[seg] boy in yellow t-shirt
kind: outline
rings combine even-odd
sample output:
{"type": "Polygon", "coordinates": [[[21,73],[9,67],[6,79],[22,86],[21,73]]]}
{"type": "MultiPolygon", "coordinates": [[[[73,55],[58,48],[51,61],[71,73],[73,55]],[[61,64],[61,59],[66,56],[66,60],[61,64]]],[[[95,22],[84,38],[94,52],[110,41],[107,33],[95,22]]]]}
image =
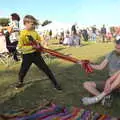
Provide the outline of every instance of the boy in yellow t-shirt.
{"type": "Polygon", "coordinates": [[[36,19],[32,16],[31,15],[27,15],[24,17],[24,21],[25,29],[20,32],[20,36],[18,44],[18,49],[21,50],[22,54],[23,54],[21,68],[20,67],[19,77],[19,81],[17,85],[16,84],[16,88],[20,88],[23,87],[23,81],[25,76],[33,62],[39,69],[40,69],[44,72],[46,73],[46,74],[50,79],[54,85],[57,90],[61,90],[61,88],[59,84],[57,82],[54,76],[51,71],[48,67],[46,63],[44,61],[41,55],[41,53],[36,51],[37,48],[40,48],[40,44],[39,43],[41,42],[41,39],[37,32],[35,30],[35,26],[39,24],[38,23],[36,19]],[[36,46],[32,46],[28,44],[30,44],[29,38],[28,40],[28,35],[33,37],[35,41],[39,44],[36,46]]]}

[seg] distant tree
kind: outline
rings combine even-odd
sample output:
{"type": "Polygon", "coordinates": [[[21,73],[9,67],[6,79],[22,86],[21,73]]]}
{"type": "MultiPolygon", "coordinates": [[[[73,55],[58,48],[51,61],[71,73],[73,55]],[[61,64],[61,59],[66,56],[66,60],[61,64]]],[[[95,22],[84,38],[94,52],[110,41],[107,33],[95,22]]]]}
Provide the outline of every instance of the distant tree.
{"type": "Polygon", "coordinates": [[[7,26],[9,23],[9,19],[7,18],[0,18],[0,26],[7,26]]]}
{"type": "Polygon", "coordinates": [[[52,21],[46,20],[42,23],[42,26],[45,26],[51,23],[52,23],[52,21]]]}

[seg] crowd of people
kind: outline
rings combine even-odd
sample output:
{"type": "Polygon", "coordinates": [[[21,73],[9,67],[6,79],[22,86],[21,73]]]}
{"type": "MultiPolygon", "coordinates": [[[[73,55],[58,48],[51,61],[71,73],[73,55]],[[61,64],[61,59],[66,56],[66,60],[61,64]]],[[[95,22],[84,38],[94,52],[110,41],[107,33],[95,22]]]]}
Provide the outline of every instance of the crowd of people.
{"type": "MultiPolygon", "coordinates": [[[[104,24],[99,30],[96,25],[92,26],[93,27],[79,28],[77,24],[76,22],[75,24],[71,26],[71,29],[66,30],[62,29],[58,31],[55,33],[54,34],[51,27],[51,30],[41,31],[40,34],[41,38],[43,38],[43,45],[46,47],[50,46],[49,45],[49,40],[53,39],[51,38],[55,38],[57,39],[59,44],[70,46],[81,46],[81,41],[85,41],[98,42],[109,42],[113,41],[115,37],[120,35],[120,28],[118,27],[113,27],[113,29],[109,29],[109,31],[104,24]]],[[[16,46],[18,41],[20,26],[19,28],[19,23],[20,19],[18,15],[17,14],[13,14],[10,20],[9,28],[3,30],[5,37],[7,45],[8,50],[12,53],[14,52],[14,58],[17,62],[18,60],[16,56],[15,50],[12,49],[14,48],[10,48],[11,45],[16,46]],[[15,32],[11,34],[8,33],[10,33],[8,29],[11,27],[13,28],[15,32]],[[9,42],[10,41],[12,42],[9,42]]],[[[0,33],[2,34],[2,30],[0,33]]]]}
{"type": "MultiPolygon", "coordinates": [[[[113,27],[113,29],[108,28],[110,29],[108,30],[105,26],[104,24],[101,28],[98,29],[95,24],[94,26],[80,29],[81,28],[77,28],[77,24],[74,24],[71,28],[71,30],[67,30],[61,29],[58,33],[57,31],[54,37],[52,34],[52,30],[48,31],[46,32],[48,32],[47,36],[50,36],[46,38],[49,38],[45,41],[47,41],[47,44],[49,40],[53,37],[57,39],[58,41],[59,39],[59,44],[61,44],[71,46],[77,46],[81,45],[81,41],[87,41],[96,42],[94,43],[99,42],[111,42],[113,41],[115,37],[120,35],[120,28],[118,27],[113,27]]],[[[44,34],[44,38],[46,35],[47,34],[44,34]]]]}
{"type": "MultiPolygon", "coordinates": [[[[101,28],[97,28],[97,26],[95,25],[91,27],[81,28],[78,27],[77,23],[76,23],[70,27],[72,28],[67,30],[62,29],[58,32],[57,30],[54,34],[51,27],[51,30],[41,31],[40,34],[41,38],[43,38],[43,45],[46,47],[48,47],[49,43],[49,40],[53,39],[51,38],[55,38],[57,39],[59,44],[70,46],[81,46],[81,41],[85,41],[98,42],[109,42],[113,41],[115,37],[120,35],[120,28],[118,27],[112,27],[112,29],[107,29],[105,25],[101,26],[101,28]]],[[[4,29],[0,30],[0,34],[4,34],[9,52],[13,53],[14,51],[14,58],[17,62],[18,60],[18,58],[16,56],[16,50],[8,46],[17,46],[17,45],[19,34],[20,27],[19,26],[20,17],[16,14],[12,14],[10,20],[10,22],[9,27],[8,27],[4,29]],[[8,34],[10,33],[9,31],[10,29],[8,28],[10,28],[14,29],[14,33],[8,34]]]]}

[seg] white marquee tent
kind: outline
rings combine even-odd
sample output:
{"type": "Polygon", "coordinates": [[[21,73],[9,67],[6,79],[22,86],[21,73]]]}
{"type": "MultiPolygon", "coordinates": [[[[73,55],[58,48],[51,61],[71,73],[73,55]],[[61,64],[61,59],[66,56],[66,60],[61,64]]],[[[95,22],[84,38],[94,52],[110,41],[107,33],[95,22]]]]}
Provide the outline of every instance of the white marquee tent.
{"type": "Polygon", "coordinates": [[[58,32],[63,29],[64,30],[66,30],[71,29],[71,25],[69,24],[62,23],[58,22],[53,22],[47,25],[42,27],[43,26],[38,27],[37,31],[42,32],[43,31],[52,30],[54,32],[58,32]]]}

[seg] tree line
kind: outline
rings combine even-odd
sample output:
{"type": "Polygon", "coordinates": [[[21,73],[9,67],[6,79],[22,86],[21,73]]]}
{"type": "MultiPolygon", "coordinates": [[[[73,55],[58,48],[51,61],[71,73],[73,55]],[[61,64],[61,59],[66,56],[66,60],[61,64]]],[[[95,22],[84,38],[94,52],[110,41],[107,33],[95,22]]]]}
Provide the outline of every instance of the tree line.
{"type": "MultiPolygon", "coordinates": [[[[8,18],[0,18],[0,26],[8,26],[10,21],[9,20],[8,18]]],[[[42,22],[41,25],[41,26],[45,26],[53,22],[49,20],[46,20],[42,22]]]]}

